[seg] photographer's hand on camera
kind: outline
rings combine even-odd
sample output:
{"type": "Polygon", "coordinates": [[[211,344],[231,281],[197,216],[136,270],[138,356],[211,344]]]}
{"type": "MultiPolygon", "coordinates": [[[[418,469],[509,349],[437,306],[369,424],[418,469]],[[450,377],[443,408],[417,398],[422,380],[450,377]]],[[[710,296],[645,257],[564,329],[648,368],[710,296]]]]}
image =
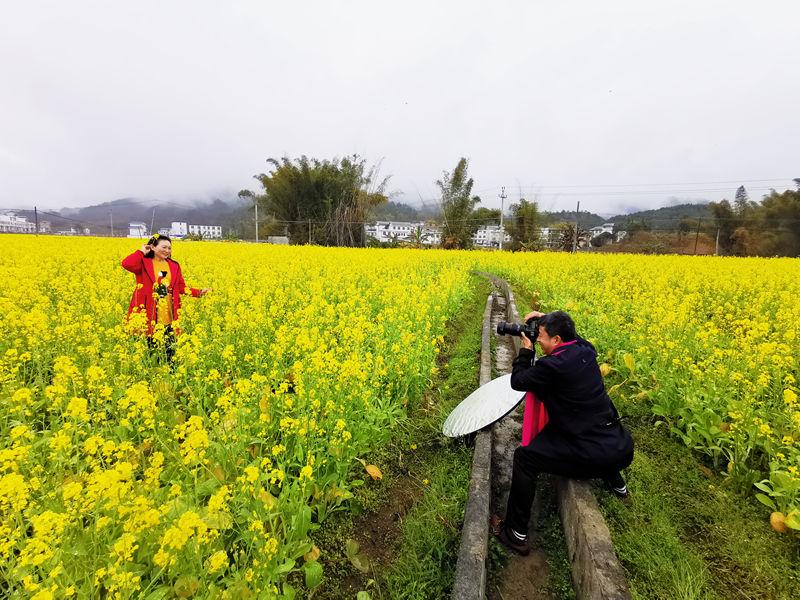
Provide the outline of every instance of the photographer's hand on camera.
{"type": "Polygon", "coordinates": [[[520,337],[521,337],[521,339],[522,347],[528,350],[534,351],[534,342],[527,337],[523,332],[520,337]]]}
{"type": "Polygon", "coordinates": [[[546,314],[538,311],[532,311],[525,315],[524,320],[526,322],[533,318],[538,319],[545,315],[546,314]]]}

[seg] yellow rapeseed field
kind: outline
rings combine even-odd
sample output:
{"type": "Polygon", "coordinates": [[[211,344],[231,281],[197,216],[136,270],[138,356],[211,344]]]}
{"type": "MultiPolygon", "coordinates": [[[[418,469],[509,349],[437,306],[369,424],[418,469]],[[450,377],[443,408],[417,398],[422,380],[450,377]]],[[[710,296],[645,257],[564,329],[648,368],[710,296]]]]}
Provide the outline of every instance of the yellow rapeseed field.
{"type": "Polygon", "coordinates": [[[609,393],[643,405],[665,419],[689,446],[707,454],[722,472],[749,491],[755,483],[761,501],[784,514],[786,525],[800,529],[800,407],[797,382],[800,335],[800,268],[794,260],[497,253],[258,246],[232,243],[175,242],[173,252],[190,286],[214,288],[207,297],[184,299],[175,369],[158,362],[124,317],[135,281],[119,261],[142,243],[136,240],[5,236],[6,251],[0,258],[0,575],[5,593],[24,598],[113,597],[294,597],[286,576],[297,571],[311,588],[320,582],[324,561],[308,537],[330,511],[345,506],[359,480],[379,473],[370,463],[370,453],[391,438],[393,426],[430,383],[447,323],[469,291],[469,270],[478,267],[499,273],[536,296],[517,298],[520,308],[564,309],[572,313],[582,334],[595,342],[608,371],[620,380],[609,393]]]}
{"type": "Polygon", "coordinates": [[[442,252],[402,253],[177,241],[172,251],[190,285],[214,288],[202,299],[185,298],[175,372],[150,357],[144,340],[130,332],[123,321],[134,285],[133,276],[120,267],[120,259],[141,245],[140,241],[9,236],[3,239],[13,250],[0,257],[2,334],[0,345],[0,577],[13,595],[38,598],[98,596],[103,588],[113,597],[171,597],[175,593],[247,597],[248,591],[266,596],[293,593],[285,581],[288,572],[302,570],[310,586],[318,582],[322,572],[307,534],[331,510],[350,498],[354,478],[368,476],[359,460],[390,437],[392,425],[429,383],[446,323],[467,290],[467,258],[442,252]]]}
{"type": "Polygon", "coordinates": [[[494,255],[489,262],[492,268],[535,295],[520,299],[521,305],[536,303],[544,310],[564,309],[574,316],[579,332],[594,341],[606,363],[604,372],[614,368],[622,380],[609,391],[621,404],[640,403],[668,422],[689,447],[704,453],[734,486],[756,491],[758,500],[785,516],[787,526],[800,531],[800,401],[797,390],[800,367],[800,263],[795,259],[723,258],[713,257],[538,253],[533,255],[494,255]]]}

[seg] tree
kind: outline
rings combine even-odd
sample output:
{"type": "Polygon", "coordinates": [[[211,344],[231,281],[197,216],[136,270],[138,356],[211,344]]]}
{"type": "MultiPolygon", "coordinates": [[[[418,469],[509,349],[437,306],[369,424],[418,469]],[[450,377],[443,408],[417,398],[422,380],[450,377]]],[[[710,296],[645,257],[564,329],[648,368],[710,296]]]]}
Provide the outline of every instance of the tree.
{"type": "MultiPolygon", "coordinates": [[[[575,234],[576,228],[575,223],[569,222],[564,222],[556,226],[558,233],[558,238],[556,248],[557,250],[572,251],[575,239],[575,234]]],[[[579,246],[585,241],[589,234],[588,230],[584,229],[579,226],[577,230],[577,238],[579,246]]]]}
{"type": "Polygon", "coordinates": [[[426,243],[429,238],[429,234],[424,232],[422,226],[417,226],[407,238],[407,246],[419,249],[425,247],[426,243]]]}
{"type": "Polygon", "coordinates": [[[697,221],[696,219],[692,219],[687,216],[683,216],[679,222],[678,227],[678,241],[680,242],[682,237],[686,235],[690,232],[696,227],[697,221]]]}
{"type": "Polygon", "coordinates": [[[795,256],[800,255],[800,191],[787,190],[781,194],[773,190],[762,201],[758,217],[764,230],[770,230],[772,234],[771,242],[768,247],[760,245],[760,254],[795,256]]]}
{"type": "Polygon", "coordinates": [[[492,209],[485,207],[480,207],[472,212],[472,220],[480,226],[487,225],[499,225],[500,217],[501,212],[500,209],[492,209]]]}
{"type": "Polygon", "coordinates": [[[590,240],[591,246],[598,248],[606,245],[613,242],[614,236],[612,233],[606,231],[601,233],[590,240]]]}
{"type": "Polygon", "coordinates": [[[469,248],[472,244],[472,236],[479,227],[478,223],[472,220],[473,210],[476,204],[480,203],[480,198],[472,195],[473,179],[468,177],[468,159],[461,157],[452,173],[444,172],[442,179],[435,181],[441,192],[441,201],[444,224],[442,242],[443,248],[469,248]]]}
{"type": "Polygon", "coordinates": [[[650,222],[645,219],[640,219],[636,220],[629,220],[625,225],[625,230],[632,234],[633,233],[641,231],[650,231],[652,228],[650,222]]]}
{"type": "Polygon", "coordinates": [[[721,249],[727,253],[731,252],[734,244],[733,235],[734,231],[739,227],[739,222],[730,203],[726,198],[718,203],[712,201],[709,205],[719,233],[719,244],[721,249]]]}
{"type": "Polygon", "coordinates": [[[511,212],[511,219],[509,220],[507,229],[511,238],[511,248],[514,250],[524,250],[528,251],[540,249],[542,244],[541,235],[541,216],[539,212],[537,203],[533,201],[530,202],[524,199],[520,199],[518,203],[512,204],[510,208],[511,212]]]}
{"type": "Polygon", "coordinates": [[[386,201],[385,189],[389,178],[379,179],[378,166],[369,167],[364,159],[355,155],[340,159],[324,160],[310,159],[304,156],[294,160],[285,157],[279,160],[272,158],[266,160],[273,170],[254,176],[264,187],[264,207],[269,215],[287,224],[289,238],[292,243],[303,243],[310,242],[323,245],[352,246],[361,246],[365,244],[364,224],[372,208],[386,201]]]}
{"type": "Polygon", "coordinates": [[[740,221],[744,222],[753,217],[754,212],[758,210],[758,203],[750,201],[749,196],[744,186],[740,186],[736,192],[733,210],[737,217],[739,217],[740,221]]]}

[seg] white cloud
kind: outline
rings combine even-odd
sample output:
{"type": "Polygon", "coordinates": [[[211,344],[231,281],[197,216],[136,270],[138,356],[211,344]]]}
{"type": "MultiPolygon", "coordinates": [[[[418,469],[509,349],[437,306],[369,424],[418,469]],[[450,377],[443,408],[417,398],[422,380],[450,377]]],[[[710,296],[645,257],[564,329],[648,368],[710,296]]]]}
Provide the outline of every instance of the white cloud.
{"type": "Polygon", "coordinates": [[[0,21],[0,79],[5,83],[0,105],[0,206],[35,203],[50,207],[94,203],[126,196],[189,198],[253,185],[252,174],[265,170],[265,157],[282,155],[328,157],[358,152],[373,161],[384,159],[383,170],[408,201],[435,197],[434,180],[463,154],[471,159],[471,171],[486,205],[497,205],[500,186],[538,196],[545,208],[571,208],[578,199],[587,210],[611,210],[622,204],[661,205],[671,196],[703,197],[696,189],[715,188],[708,198],[720,197],[722,186],[676,186],[678,195],[644,184],[641,197],[615,193],[621,184],[729,181],[781,178],[797,177],[794,144],[800,131],[796,100],[800,95],[800,80],[796,76],[796,28],[800,7],[790,0],[757,4],[740,0],[624,2],[436,2],[377,3],[360,1],[285,3],[188,1],[119,3],[101,1],[51,2],[14,0],[5,3],[0,21]]]}

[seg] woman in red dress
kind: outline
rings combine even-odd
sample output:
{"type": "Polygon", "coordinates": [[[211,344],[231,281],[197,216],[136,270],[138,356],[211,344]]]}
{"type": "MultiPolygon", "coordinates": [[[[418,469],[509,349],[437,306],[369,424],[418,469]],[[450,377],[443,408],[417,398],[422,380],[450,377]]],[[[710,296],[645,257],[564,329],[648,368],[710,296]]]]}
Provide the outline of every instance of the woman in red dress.
{"type": "Polygon", "coordinates": [[[150,349],[163,349],[170,363],[175,353],[175,336],[180,332],[177,325],[182,295],[189,294],[194,297],[203,297],[211,288],[187,288],[179,264],[171,258],[171,240],[168,236],[156,234],[143,246],[122,260],[122,267],[134,274],[136,279],[136,286],[128,310],[128,317],[142,313],[146,314],[146,335],[150,349]],[[154,337],[160,337],[159,326],[163,326],[163,345],[156,343],[154,337]]]}

